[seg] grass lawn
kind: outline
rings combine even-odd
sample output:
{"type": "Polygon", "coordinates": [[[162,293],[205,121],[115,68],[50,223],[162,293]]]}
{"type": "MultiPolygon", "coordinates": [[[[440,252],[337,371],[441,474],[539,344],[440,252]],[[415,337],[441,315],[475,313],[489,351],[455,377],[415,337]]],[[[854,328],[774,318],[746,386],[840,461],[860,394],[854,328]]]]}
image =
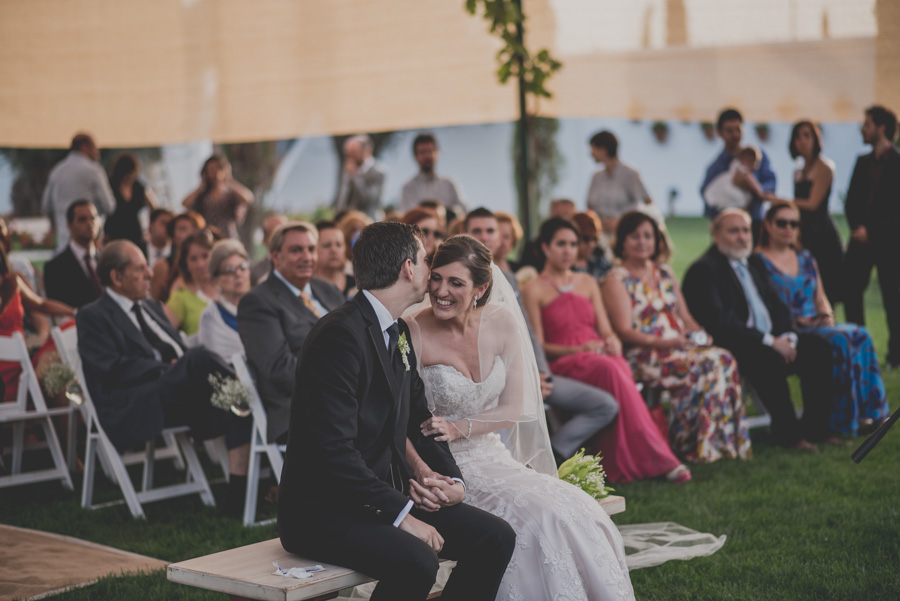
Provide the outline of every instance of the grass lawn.
{"type": "MultiPolygon", "coordinates": [[[[744,462],[726,461],[693,467],[694,480],[682,487],[655,481],[620,485],[616,491],[627,498],[628,511],[613,517],[617,524],[673,521],[688,527],[729,537],[724,547],[713,556],[633,571],[631,575],[638,599],[682,600],[775,599],[800,600],[900,600],[900,510],[896,499],[900,489],[900,427],[893,429],[861,464],[854,464],[849,456],[855,446],[823,448],[818,455],[790,453],[773,446],[766,430],[753,430],[754,459],[744,462]]],[[[79,493],[66,491],[56,484],[43,484],[0,490],[0,514],[4,523],[60,533],[171,561],[177,561],[277,536],[274,526],[246,529],[214,509],[203,507],[197,497],[146,505],[147,522],[133,521],[123,504],[91,512],[79,509],[79,493]]],[[[147,575],[105,579],[93,586],[53,597],[59,600],[106,599],[226,599],[221,595],[166,582],[163,571],[147,575]]],[[[705,219],[674,219],[669,226],[675,246],[674,268],[679,275],[709,244],[705,219]]],[[[888,336],[876,282],[872,282],[867,299],[869,325],[879,354],[883,358],[888,336]]],[[[893,410],[900,395],[900,371],[884,375],[893,410]]],[[[100,476],[97,485],[100,497],[115,498],[116,490],[100,476]]],[[[224,502],[224,484],[213,485],[219,503],[224,502]]],[[[260,505],[271,514],[274,508],[260,505]]]]}

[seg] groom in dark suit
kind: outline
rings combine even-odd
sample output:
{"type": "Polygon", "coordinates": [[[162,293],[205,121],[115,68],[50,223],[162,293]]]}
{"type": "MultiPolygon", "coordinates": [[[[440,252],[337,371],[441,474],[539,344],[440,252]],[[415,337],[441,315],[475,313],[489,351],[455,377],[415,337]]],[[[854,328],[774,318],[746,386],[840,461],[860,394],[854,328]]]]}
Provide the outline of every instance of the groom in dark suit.
{"type": "Polygon", "coordinates": [[[399,317],[409,307],[423,300],[429,272],[418,228],[394,222],[379,222],[364,229],[354,247],[354,269],[361,294],[321,319],[307,337],[300,355],[292,404],[289,435],[278,500],[278,529],[284,549],[357,570],[380,581],[371,598],[375,601],[424,601],[435,580],[439,556],[458,561],[441,597],[447,600],[493,600],[515,545],[515,533],[505,521],[463,503],[464,485],[447,443],[422,435],[419,425],[430,416],[406,325],[399,317]],[[417,481],[406,459],[407,441],[414,446],[428,467],[416,466],[417,481]]]}

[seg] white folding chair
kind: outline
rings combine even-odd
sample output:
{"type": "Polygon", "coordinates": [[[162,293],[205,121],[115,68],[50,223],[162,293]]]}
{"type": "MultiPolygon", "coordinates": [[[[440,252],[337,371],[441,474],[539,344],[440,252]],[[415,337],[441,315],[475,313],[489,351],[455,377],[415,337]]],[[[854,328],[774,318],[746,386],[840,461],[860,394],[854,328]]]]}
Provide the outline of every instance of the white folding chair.
{"type": "Polygon", "coordinates": [[[100,423],[87,386],[77,348],[77,334],[74,327],[64,331],[54,328],[52,334],[62,359],[73,368],[83,396],[82,411],[87,429],[83,485],[81,504],[83,508],[94,509],[105,507],[111,503],[93,504],[93,491],[95,468],[98,457],[119,487],[133,517],[145,519],[142,503],[193,494],[199,494],[202,502],[208,506],[215,506],[214,498],[189,435],[189,429],[184,426],[163,429],[162,435],[164,440],[173,440],[176,454],[186,463],[186,478],[184,483],[154,488],[154,463],[163,454],[156,452],[155,441],[148,441],[143,453],[133,454],[120,454],[109,440],[100,423]],[[127,471],[125,458],[140,456],[143,466],[141,490],[136,490],[127,471]]]}
{"type": "Polygon", "coordinates": [[[244,358],[239,354],[235,354],[232,358],[232,363],[238,379],[249,392],[249,400],[253,421],[249,464],[243,521],[244,526],[268,524],[274,520],[255,522],[259,480],[261,476],[261,460],[263,456],[267,457],[276,481],[280,483],[285,445],[267,442],[267,418],[264,407],[259,396],[253,379],[244,358]]]}
{"type": "Polygon", "coordinates": [[[0,424],[11,424],[12,431],[11,463],[8,474],[0,477],[0,488],[41,481],[60,480],[67,489],[74,489],[66,460],[64,456],[55,430],[51,420],[52,416],[71,414],[71,407],[48,409],[33,367],[23,336],[19,331],[9,337],[0,337],[0,361],[15,362],[19,363],[21,369],[16,402],[0,402],[0,424]],[[25,421],[32,421],[41,425],[54,467],[22,473],[22,461],[25,450],[25,421]],[[29,410],[29,398],[33,407],[29,410]]]}

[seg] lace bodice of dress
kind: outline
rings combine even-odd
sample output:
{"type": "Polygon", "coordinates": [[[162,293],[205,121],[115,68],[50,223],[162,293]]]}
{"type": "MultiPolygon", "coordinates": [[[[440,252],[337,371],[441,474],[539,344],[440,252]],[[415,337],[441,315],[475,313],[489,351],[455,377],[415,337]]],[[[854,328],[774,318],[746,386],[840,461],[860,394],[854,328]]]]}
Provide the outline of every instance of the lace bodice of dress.
{"type": "Polygon", "coordinates": [[[506,369],[501,357],[497,356],[489,374],[480,382],[474,382],[465,376],[452,366],[439,364],[423,367],[422,373],[426,389],[431,392],[434,413],[452,421],[474,416],[496,406],[506,383],[506,369]]]}

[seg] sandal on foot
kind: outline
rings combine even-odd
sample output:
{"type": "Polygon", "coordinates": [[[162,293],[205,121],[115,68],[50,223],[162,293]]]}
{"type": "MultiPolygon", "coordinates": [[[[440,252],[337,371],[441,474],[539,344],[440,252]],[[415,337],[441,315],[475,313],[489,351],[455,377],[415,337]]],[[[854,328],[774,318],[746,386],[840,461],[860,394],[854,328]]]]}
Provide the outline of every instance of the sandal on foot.
{"type": "Polygon", "coordinates": [[[689,469],[683,464],[681,464],[666,474],[666,480],[676,484],[682,484],[692,479],[692,475],[689,469]]]}

